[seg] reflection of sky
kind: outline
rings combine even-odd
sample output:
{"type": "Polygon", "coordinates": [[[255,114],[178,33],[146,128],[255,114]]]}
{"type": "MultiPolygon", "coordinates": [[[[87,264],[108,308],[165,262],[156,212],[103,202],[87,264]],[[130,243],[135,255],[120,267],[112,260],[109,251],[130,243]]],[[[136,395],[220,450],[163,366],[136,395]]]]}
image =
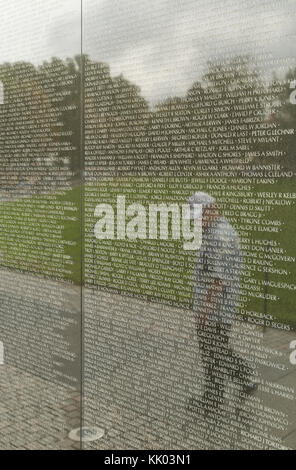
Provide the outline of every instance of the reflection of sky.
{"type": "Polygon", "coordinates": [[[81,35],[80,26],[80,0],[0,0],[0,16],[1,20],[0,33],[0,62],[22,60],[37,63],[47,60],[52,56],[59,56],[64,57],[79,53],[80,49],[80,39],[81,35]],[[56,24],[62,24],[64,27],[56,31],[56,24]]]}
{"type": "MultiPolygon", "coordinates": [[[[214,55],[221,58],[227,50],[230,54],[239,53],[271,53],[274,58],[295,57],[296,7],[296,0],[202,0],[84,0],[84,51],[93,58],[110,63],[113,76],[121,73],[140,86],[145,97],[153,102],[170,94],[182,95],[194,80],[200,78],[207,61],[214,55]]],[[[39,62],[54,55],[63,57],[80,53],[80,0],[0,0],[2,21],[0,37],[0,61],[27,60],[39,62]]],[[[280,71],[280,63],[274,63],[273,69],[280,71]]],[[[269,68],[263,65],[264,70],[269,68]]]]}

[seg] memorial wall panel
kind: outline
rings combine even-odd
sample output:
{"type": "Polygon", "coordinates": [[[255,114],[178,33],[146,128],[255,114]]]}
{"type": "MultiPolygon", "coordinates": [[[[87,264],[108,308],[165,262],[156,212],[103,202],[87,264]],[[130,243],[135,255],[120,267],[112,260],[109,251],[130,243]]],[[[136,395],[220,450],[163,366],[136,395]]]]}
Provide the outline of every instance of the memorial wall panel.
{"type": "Polygon", "coordinates": [[[84,100],[85,213],[84,373],[83,418],[86,425],[96,425],[106,430],[104,438],[84,448],[109,449],[294,449],[296,444],[295,417],[295,245],[294,241],[295,185],[295,1],[215,0],[97,2],[87,0],[83,10],[83,51],[85,55],[84,100]]]}
{"type": "Polygon", "coordinates": [[[0,449],[196,450],[205,449],[263,450],[296,449],[295,216],[296,95],[295,0],[91,0],[1,1],[0,69],[0,449]]]}
{"type": "Polygon", "coordinates": [[[26,1],[1,2],[1,18],[0,75],[2,94],[0,109],[0,313],[0,340],[2,346],[0,380],[0,449],[69,449],[75,443],[68,439],[68,432],[80,425],[81,298],[80,275],[80,83],[79,58],[74,59],[73,48],[80,52],[80,28],[74,34],[68,30],[71,22],[70,12],[80,18],[80,1],[67,2],[71,9],[67,13],[58,1],[51,0],[46,2],[26,1]],[[68,43],[71,35],[73,46],[68,43]]]}

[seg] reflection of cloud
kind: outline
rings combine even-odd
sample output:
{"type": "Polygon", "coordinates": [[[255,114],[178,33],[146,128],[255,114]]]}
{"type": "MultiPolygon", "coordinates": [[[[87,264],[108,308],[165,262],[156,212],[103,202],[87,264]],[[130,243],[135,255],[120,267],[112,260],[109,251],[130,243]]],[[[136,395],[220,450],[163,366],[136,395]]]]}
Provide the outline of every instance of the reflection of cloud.
{"type": "MultiPolygon", "coordinates": [[[[207,62],[212,56],[221,57],[226,54],[257,53],[267,54],[269,51],[277,59],[290,54],[294,48],[292,33],[296,30],[293,13],[296,9],[296,2],[292,0],[276,3],[265,0],[246,0],[242,3],[234,0],[152,0],[85,0],[84,49],[92,57],[109,63],[113,74],[123,73],[127,77],[141,86],[144,96],[153,101],[170,94],[183,94],[193,81],[200,77],[207,62]]],[[[262,68],[266,69],[267,63],[262,68]]]]}
{"type": "MultiPolygon", "coordinates": [[[[272,54],[275,60],[273,69],[281,69],[279,59],[286,56],[295,58],[295,22],[296,4],[295,0],[287,0],[275,2],[267,0],[83,0],[83,33],[84,51],[93,58],[110,64],[112,74],[116,75],[121,73],[140,86],[145,97],[154,102],[168,95],[182,95],[194,81],[200,77],[207,62],[212,56],[221,57],[227,54],[253,53],[272,54]]],[[[37,63],[54,56],[65,57],[80,53],[80,0],[48,0],[44,2],[37,0],[0,0],[2,16],[0,38],[0,61],[28,60],[37,63]]],[[[268,69],[268,65],[262,62],[262,70],[268,69]]]]}
{"type": "Polygon", "coordinates": [[[0,0],[1,16],[0,45],[0,62],[30,61],[36,64],[49,59],[55,55],[61,57],[71,56],[80,52],[80,39],[81,35],[80,26],[80,12],[81,4],[80,0],[47,0],[42,2],[38,0],[0,0]],[[59,28],[60,23],[63,29],[59,28]]]}

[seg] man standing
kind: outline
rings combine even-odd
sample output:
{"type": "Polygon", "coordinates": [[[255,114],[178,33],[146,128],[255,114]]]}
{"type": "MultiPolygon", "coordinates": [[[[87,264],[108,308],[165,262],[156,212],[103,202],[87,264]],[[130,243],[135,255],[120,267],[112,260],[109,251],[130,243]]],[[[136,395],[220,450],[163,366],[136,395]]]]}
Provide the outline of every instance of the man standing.
{"type": "Polygon", "coordinates": [[[229,338],[233,320],[238,308],[241,277],[243,266],[243,258],[238,234],[219,212],[219,208],[214,198],[205,192],[198,192],[189,198],[190,209],[190,218],[194,218],[194,204],[202,204],[202,243],[198,255],[194,278],[194,297],[193,308],[195,315],[197,333],[199,340],[201,356],[205,372],[205,390],[201,401],[193,397],[190,401],[190,406],[206,410],[218,408],[224,402],[225,382],[229,379],[239,384],[241,388],[241,395],[251,393],[257,386],[249,382],[250,370],[245,361],[236,354],[229,343],[229,338]]]}

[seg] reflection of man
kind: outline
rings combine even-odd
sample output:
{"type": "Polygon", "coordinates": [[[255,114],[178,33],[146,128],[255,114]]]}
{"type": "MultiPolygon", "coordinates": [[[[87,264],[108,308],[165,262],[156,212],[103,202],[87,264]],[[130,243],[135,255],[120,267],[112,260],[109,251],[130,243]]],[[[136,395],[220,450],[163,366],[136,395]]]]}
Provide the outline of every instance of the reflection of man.
{"type": "MultiPolygon", "coordinates": [[[[233,350],[229,342],[229,337],[234,316],[238,307],[243,259],[238,235],[224,217],[219,214],[219,208],[214,198],[206,193],[198,192],[189,198],[189,204],[193,208],[195,204],[202,204],[202,243],[198,256],[194,278],[194,296],[193,309],[195,313],[197,332],[199,339],[201,356],[205,372],[205,390],[201,401],[191,398],[191,406],[215,409],[224,402],[225,381],[230,379],[240,384],[242,394],[254,391],[255,385],[249,382],[249,367],[233,350]]],[[[194,210],[190,210],[190,217],[194,219],[194,210]]]]}

